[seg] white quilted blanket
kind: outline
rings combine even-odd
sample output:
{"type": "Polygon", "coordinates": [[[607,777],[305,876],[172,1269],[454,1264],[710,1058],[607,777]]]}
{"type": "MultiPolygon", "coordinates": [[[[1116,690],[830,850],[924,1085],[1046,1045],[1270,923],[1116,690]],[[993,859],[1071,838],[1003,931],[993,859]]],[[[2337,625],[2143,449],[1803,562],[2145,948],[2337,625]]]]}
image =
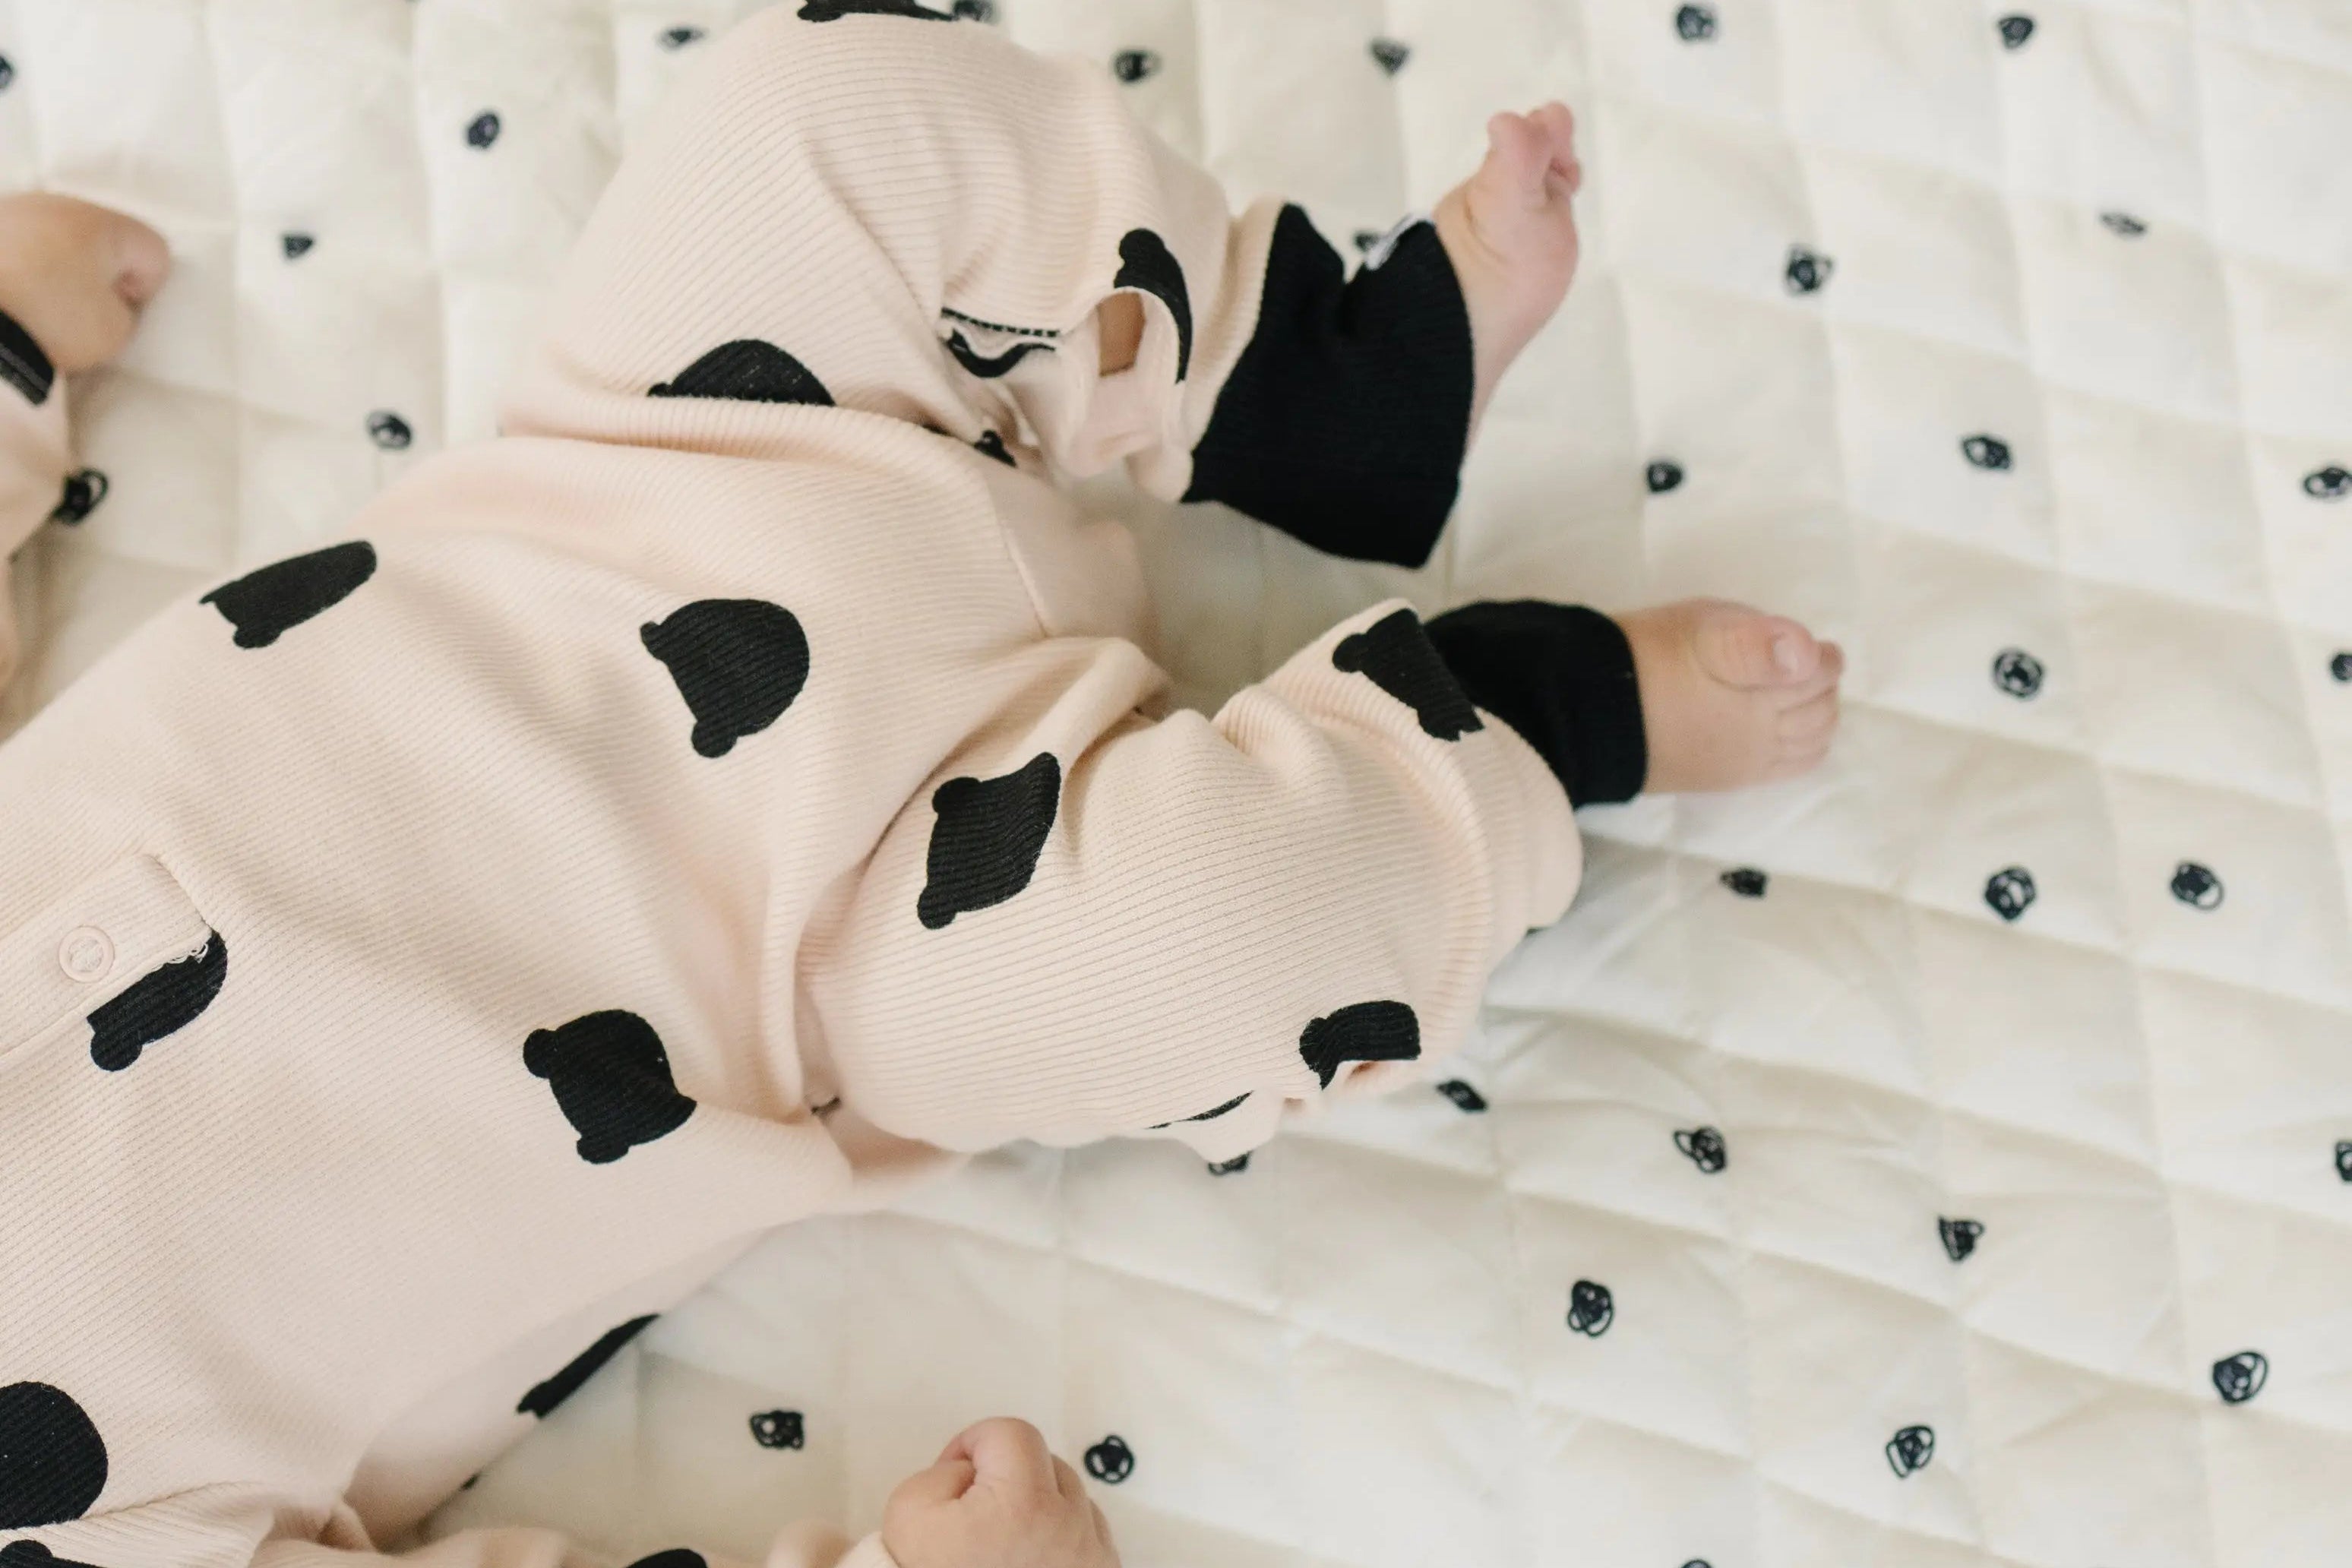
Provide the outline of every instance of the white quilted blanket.
{"type": "MultiPolygon", "coordinates": [[[[1577,910],[1515,955],[1456,1082],[1338,1116],[1218,1176],[1164,1145],[1003,1153],[897,1213],[799,1226],[655,1327],[440,1521],[545,1520],[628,1555],[685,1542],[743,1553],[804,1512],[870,1526],[890,1485],[974,1415],[1021,1413],[1094,1468],[1131,1565],[2295,1568],[2352,1560],[2352,5],[2310,0],[967,0],[957,8],[1119,73],[1139,114],[1247,193],[1292,193],[1339,242],[1429,202],[1475,162],[1488,111],[1564,95],[1585,125],[1587,266],[1568,307],[1503,392],[1441,556],[1417,575],[1328,563],[1226,512],[1148,509],[1104,486],[1144,536],[1184,694],[1211,703],[1341,615],[1401,586],[1424,605],[1534,594],[1614,605],[1713,591],[1814,619],[1854,656],[1846,731],[1828,769],[1793,787],[1589,814],[1592,870],[1577,910]]],[[[80,433],[104,499],[27,558],[45,630],[17,716],[168,596],[317,537],[422,454],[488,434],[499,376],[635,118],[689,52],[747,6],[726,0],[0,0],[0,185],[47,184],[128,205],[170,232],[182,269],[123,368],[80,386],[80,433]]]]}

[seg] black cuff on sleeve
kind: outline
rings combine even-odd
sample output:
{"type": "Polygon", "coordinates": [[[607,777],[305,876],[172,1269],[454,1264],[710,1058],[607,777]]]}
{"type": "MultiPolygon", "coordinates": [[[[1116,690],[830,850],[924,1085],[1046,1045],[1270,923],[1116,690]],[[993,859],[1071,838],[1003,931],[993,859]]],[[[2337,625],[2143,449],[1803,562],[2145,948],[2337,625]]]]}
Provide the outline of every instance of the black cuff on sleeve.
{"type": "Polygon", "coordinates": [[[53,363],[26,329],[5,311],[0,311],[0,380],[18,390],[35,407],[46,403],[56,380],[53,363]]]}
{"type": "Polygon", "coordinates": [[[1288,205],[1276,218],[1255,333],[1220,394],[1209,425],[1196,448],[1187,501],[1217,500],[1332,555],[1417,567],[1426,563],[1456,499],[1475,384],[1469,321],[1459,285],[1433,225],[1417,222],[1400,235],[1384,261],[1347,279],[1339,258],[1297,205],[1288,205]]]}
{"type": "Polygon", "coordinates": [[[1646,742],[1633,651],[1615,620],[1588,608],[1533,600],[1475,602],[1427,620],[1426,632],[1475,705],[1499,717],[1538,751],[1561,782],[1573,806],[1623,802],[1639,794],[1647,771],[1646,742]]]}

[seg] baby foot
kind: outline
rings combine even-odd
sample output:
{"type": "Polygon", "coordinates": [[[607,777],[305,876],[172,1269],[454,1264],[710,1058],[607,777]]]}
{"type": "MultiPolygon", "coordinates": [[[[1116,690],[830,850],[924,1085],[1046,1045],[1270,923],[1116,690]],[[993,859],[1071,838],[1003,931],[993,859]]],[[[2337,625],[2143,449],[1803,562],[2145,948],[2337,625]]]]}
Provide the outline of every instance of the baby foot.
{"type": "Polygon", "coordinates": [[[1469,315],[1474,352],[1474,396],[1471,423],[1474,431],[1501,374],[1558,307],[1570,283],[1580,253],[1570,199],[1581,186],[1582,170],[1574,150],[1574,120],[1565,104],[1552,100],[1526,115],[1500,112],[1488,121],[1489,151],[1481,169],[1439,201],[1431,217],[1456,275],[1469,315]]]}
{"type": "Polygon", "coordinates": [[[1644,793],[1724,790],[1794,776],[1817,765],[1826,753],[1838,719],[1838,685],[1845,662],[1837,644],[1818,639],[1795,621],[1720,600],[1696,598],[1618,617],[1633,648],[1650,758],[1644,793]]]}
{"type": "Polygon", "coordinates": [[[65,196],[33,192],[0,200],[0,309],[24,327],[61,374],[79,373],[111,360],[128,342],[141,311],[163,282],[172,264],[167,245],[153,229],[131,217],[65,196]]]}

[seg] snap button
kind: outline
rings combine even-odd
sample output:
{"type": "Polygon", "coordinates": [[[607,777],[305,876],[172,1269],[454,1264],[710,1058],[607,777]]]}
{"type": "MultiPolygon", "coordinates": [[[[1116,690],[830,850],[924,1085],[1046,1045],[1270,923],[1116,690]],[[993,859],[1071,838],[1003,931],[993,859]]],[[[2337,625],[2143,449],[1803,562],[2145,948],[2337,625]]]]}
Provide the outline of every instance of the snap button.
{"type": "Polygon", "coordinates": [[[69,931],[61,943],[58,955],[61,967],[71,979],[82,982],[92,982],[104,978],[112,969],[116,958],[113,943],[106,932],[95,927],[84,925],[69,931]]]}

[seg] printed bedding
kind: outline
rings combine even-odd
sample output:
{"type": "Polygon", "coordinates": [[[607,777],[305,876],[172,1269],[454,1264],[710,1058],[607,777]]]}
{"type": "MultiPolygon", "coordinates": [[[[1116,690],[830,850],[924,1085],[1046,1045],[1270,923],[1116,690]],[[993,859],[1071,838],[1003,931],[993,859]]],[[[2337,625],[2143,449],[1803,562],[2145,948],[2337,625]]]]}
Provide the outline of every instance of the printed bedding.
{"type": "MultiPolygon", "coordinates": [[[[1567,308],[1504,386],[1439,557],[1419,574],[1329,562],[1226,511],[1150,506],[1108,481],[1089,489],[1143,538],[1180,695],[1206,706],[1376,597],[1555,596],[1612,606],[1714,592],[1812,619],[1853,656],[1845,734],[1823,773],[1779,789],[1588,813],[1591,868],[1579,906],[1498,973],[1478,1044],[1432,1088],[1330,1117],[1220,1174],[1162,1145],[1003,1152],[896,1211],[797,1226],[648,1330],[436,1521],[548,1521],[626,1558],[682,1542],[745,1554],[801,1514],[870,1527],[890,1486],[972,1416],[1024,1414],[1089,1468],[1132,1568],[1901,1564],[1907,1568],[2302,1568],[2352,1548],[2352,7],[2311,0],[962,0],[967,21],[1101,60],[1149,121],[1246,195],[1292,194],[1342,247],[1427,205],[1476,161],[1487,112],[1564,96],[1584,126],[1586,265],[1567,308]]],[[[725,0],[0,0],[0,189],[43,184],[130,207],[170,234],[181,269],[125,363],[77,387],[87,477],[23,563],[37,641],[4,731],[167,598],[316,539],[425,453],[490,434],[500,376],[634,121],[688,53],[751,6],[725,0]]]]}

